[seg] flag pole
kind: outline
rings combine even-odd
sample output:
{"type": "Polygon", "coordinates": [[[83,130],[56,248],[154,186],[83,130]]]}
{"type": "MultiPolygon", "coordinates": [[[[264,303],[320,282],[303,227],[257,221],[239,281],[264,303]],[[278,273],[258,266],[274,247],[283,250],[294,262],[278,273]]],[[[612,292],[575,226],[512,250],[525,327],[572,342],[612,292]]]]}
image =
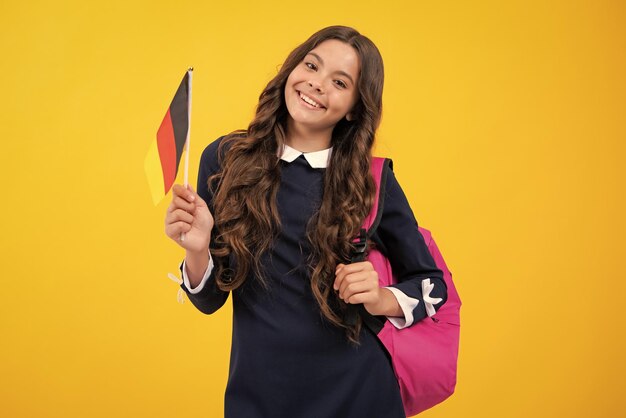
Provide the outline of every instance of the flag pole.
{"type": "MultiPolygon", "coordinates": [[[[188,78],[189,91],[188,92],[188,128],[187,133],[185,154],[184,169],[184,187],[187,188],[188,184],[188,172],[189,158],[190,142],[191,120],[192,98],[192,83],[193,67],[189,67],[188,72],[189,77],[188,78]]],[[[181,241],[185,241],[185,234],[186,233],[182,232],[180,237],[181,241]]]]}
{"type": "Polygon", "coordinates": [[[184,184],[186,188],[188,184],[188,173],[189,155],[190,141],[191,121],[192,99],[192,83],[193,67],[188,68],[189,80],[188,105],[188,127],[186,143],[186,147],[184,169],[184,184]]]}

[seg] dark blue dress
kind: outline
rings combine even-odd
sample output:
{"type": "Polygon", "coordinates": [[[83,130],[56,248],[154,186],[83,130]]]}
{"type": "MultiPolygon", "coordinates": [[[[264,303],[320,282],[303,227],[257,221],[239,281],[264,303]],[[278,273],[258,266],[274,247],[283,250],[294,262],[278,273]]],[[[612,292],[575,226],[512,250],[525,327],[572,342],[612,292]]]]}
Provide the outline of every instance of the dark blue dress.
{"type": "MultiPolygon", "coordinates": [[[[398,386],[386,351],[373,334],[364,327],[358,348],[349,343],[344,331],[325,321],[311,292],[306,260],[309,249],[305,233],[307,222],[321,203],[324,169],[313,169],[301,155],[290,163],[281,160],[281,182],[276,201],[283,227],[272,250],[262,258],[270,286],[269,290],[264,290],[250,277],[242,287],[233,292],[233,332],[229,377],[225,395],[225,417],[230,418],[365,418],[398,418],[405,417],[398,386]]],[[[416,222],[407,201],[394,176],[391,172],[387,177],[384,210],[378,231],[373,238],[389,255],[394,272],[403,282],[396,285],[409,296],[421,300],[414,312],[415,322],[427,317],[421,291],[421,279],[428,278],[436,285],[430,296],[445,298],[435,308],[445,303],[446,291],[441,271],[437,269],[416,226],[416,222]]],[[[209,314],[221,308],[229,294],[218,290],[212,275],[198,294],[186,294],[199,311],[209,314]]],[[[218,140],[209,145],[202,154],[198,179],[198,192],[212,210],[212,196],[206,186],[208,176],[219,170],[217,155],[218,140]]]]}

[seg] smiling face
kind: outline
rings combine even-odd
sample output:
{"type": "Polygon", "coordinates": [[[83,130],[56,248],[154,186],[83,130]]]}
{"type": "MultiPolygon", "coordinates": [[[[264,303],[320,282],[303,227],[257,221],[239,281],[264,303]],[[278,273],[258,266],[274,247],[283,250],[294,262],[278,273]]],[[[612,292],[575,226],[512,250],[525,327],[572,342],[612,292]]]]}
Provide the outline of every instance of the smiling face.
{"type": "Polygon", "coordinates": [[[329,139],[336,124],[345,116],[350,120],[350,111],[358,100],[358,91],[357,86],[360,69],[359,57],[353,47],[339,40],[331,39],[321,43],[307,54],[302,62],[298,64],[290,74],[287,80],[284,91],[286,104],[289,114],[288,126],[290,130],[295,130],[302,134],[310,134],[314,135],[327,134],[329,139]]]}

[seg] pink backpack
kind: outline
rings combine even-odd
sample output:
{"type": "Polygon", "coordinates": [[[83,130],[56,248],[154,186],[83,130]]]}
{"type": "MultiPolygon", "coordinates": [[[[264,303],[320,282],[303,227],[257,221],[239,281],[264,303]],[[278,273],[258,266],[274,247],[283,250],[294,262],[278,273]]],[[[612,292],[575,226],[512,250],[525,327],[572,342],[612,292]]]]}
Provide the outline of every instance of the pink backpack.
{"type": "MultiPolygon", "coordinates": [[[[398,380],[406,416],[413,416],[447,399],[454,391],[456,383],[457,362],[459,343],[460,319],[459,314],[461,302],[452,280],[451,274],[430,232],[422,227],[418,228],[438,268],[442,270],[447,289],[447,300],[432,317],[428,317],[404,329],[398,329],[388,321],[376,330],[378,337],[390,355],[395,374],[398,380]]],[[[386,286],[397,283],[388,260],[377,248],[370,248],[365,258],[372,263],[379,276],[380,286],[386,286]]],[[[372,157],[371,170],[377,186],[375,202],[379,203],[384,170],[389,170],[390,161],[383,158],[372,157]]],[[[361,227],[371,235],[371,227],[376,223],[378,208],[376,203],[361,227]]],[[[371,327],[368,318],[364,318],[365,324],[371,327]]]]}

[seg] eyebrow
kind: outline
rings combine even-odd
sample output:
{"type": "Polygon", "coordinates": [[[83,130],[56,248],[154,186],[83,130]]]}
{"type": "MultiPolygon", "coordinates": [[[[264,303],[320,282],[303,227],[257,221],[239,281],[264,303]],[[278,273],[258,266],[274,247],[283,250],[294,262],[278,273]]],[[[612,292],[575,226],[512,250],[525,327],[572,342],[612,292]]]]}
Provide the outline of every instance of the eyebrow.
{"type": "MultiPolygon", "coordinates": [[[[342,70],[338,70],[335,72],[345,76],[346,77],[350,80],[352,84],[354,84],[354,80],[353,79],[349,74],[342,70]]],[[[306,55],[313,55],[323,66],[324,64],[324,62],[322,58],[317,54],[313,52],[310,52],[306,55]]]]}

